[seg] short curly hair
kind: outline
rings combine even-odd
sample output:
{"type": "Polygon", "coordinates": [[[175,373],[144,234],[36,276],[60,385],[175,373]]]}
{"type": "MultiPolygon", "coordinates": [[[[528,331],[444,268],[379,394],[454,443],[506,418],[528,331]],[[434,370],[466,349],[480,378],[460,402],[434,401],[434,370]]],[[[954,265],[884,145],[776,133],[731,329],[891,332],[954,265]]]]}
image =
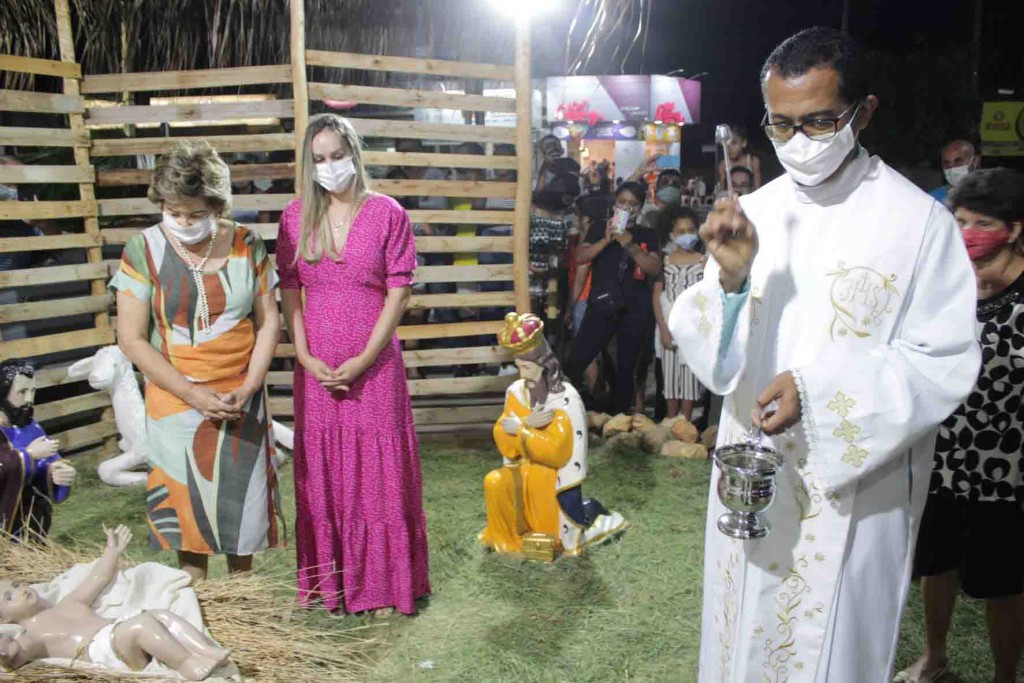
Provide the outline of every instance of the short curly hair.
{"type": "MultiPolygon", "coordinates": [[[[974,171],[962,179],[949,194],[949,202],[953,211],[963,208],[973,212],[989,216],[1005,223],[1012,231],[1012,223],[1024,222],[1024,175],[1012,169],[1001,167],[974,171]]],[[[1014,242],[1012,246],[1018,254],[1024,255],[1024,232],[1014,242]]]]}
{"type": "Polygon", "coordinates": [[[229,213],[231,208],[231,185],[229,168],[213,147],[206,140],[181,140],[169,152],[161,157],[157,163],[147,195],[148,199],[155,204],[162,205],[165,201],[177,198],[201,198],[208,202],[219,216],[229,213]]]}

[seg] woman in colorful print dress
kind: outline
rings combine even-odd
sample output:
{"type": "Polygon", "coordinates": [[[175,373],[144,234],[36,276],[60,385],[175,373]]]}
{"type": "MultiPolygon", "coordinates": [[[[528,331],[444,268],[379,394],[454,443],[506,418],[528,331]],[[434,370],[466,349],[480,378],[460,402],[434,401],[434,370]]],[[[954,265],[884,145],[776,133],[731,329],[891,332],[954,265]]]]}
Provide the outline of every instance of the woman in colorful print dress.
{"type": "Polygon", "coordinates": [[[149,466],[147,506],[151,548],[177,550],[179,565],[194,578],[205,578],[209,554],[226,554],[229,571],[249,571],[254,553],[276,544],[279,507],[264,380],[278,341],[280,322],[275,297],[277,278],[259,235],[222,217],[230,214],[230,170],[208,143],[181,142],[157,164],[148,197],[163,210],[162,221],[130,239],[110,287],[117,292],[119,346],[145,375],[149,466]]]}
{"type": "Polygon", "coordinates": [[[394,199],[368,191],[357,134],[346,120],[331,113],[312,117],[304,139],[300,170],[301,201],[293,201],[282,214],[277,245],[277,263],[282,279],[282,301],[299,363],[294,378],[296,434],[294,453],[299,602],[307,607],[317,602],[329,610],[415,613],[415,600],[429,593],[427,543],[419,452],[400,347],[395,331],[408,302],[416,259],[414,239],[407,213],[394,199]]]}

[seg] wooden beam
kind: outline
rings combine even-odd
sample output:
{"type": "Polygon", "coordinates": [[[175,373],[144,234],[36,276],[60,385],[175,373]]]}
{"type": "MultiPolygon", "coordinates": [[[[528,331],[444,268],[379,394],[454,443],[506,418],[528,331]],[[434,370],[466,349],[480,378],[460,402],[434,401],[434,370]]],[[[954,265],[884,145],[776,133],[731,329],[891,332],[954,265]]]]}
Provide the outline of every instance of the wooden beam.
{"type": "Polygon", "coordinates": [[[463,364],[495,364],[511,362],[512,358],[510,351],[500,346],[482,346],[444,349],[410,350],[403,351],[403,360],[406,367],[439,367],[463,364]]]}
{"type": "Polygon", "coordinates": [[[79,65],[50,60],[2,54],[0,58],[0,71],[9,71],[67,78],[82,78],[81,70],[79,65]]]}
{"type": "Polygon", "coordinates": [[[513,248],[513,238],[509,237],[441,237],[417,236],[415,241],[417,252],[428,253],[473,253],[488,252],[511,253],[513,248]]]}
{"type": "MultiPolygon", "coordinates": [[[[294,105],[293,112],[294,121],[293,132],[294,159],[297,164],[302,158],[302,147],[305,134],[309,121],[309,99],[306,63],[305,20],[305,0],[290,0],[290,47],[291,69],[290,75],[292,87],[294,105]]],[[[301,190],[301,180],[296,176],[295,189],[298,194],[301,190]]]]}
{"type": "MultiPolygon", "coordinates": [[[[68,0],[54,0],[61,62],[76,63],[75,40],[68,0]]],[[[91,207],[95,206],[95,194],[94,179],[79,184],[79,194],[82,202],[91,207]]],[[[82,111],[70,113],[68,118],[71,129],[78,135],[87,134],[82,111]]],[[[84,218],[85,233],[99,239],[99,222],[94,209],[84,218]]],[[[75,79],[64,79],[64,95],[83,101],[80,90],[80,81],[75,79]]],[[[76,166],[91,166],[92,161],[88,148],[74,147],[73,151],[76,166]]],[[[87,263],[102,267],[102,249],[97,246],[86,250],[87,263]]],[[[106,310],[95,312],[94,321],[98,330],[109,331],[109,316],[106,310]]],[[[90,283],[92,296],[100,296],[106,294],[106,282],[95,280],[90,283]]]]}
{"type": "Polygon", "coordinates": [[[107,312],[114,301],[110,294],[103,295],[51,300],[44,301],[12,304],[0,306],[0,324],[45,319],[57,318],[89,313],[107,312]]]}
{"type": "Polygon", "coordinates": [[[107,266],[102,263],[95,264],[80,264],[0,271],[0,288],[9,287],[19,287],[82,281],[94,279],[105,280],[108,276],[107,266]]]}
{"type": "Polygon", "coordinates": [[[388,152],[364,151],[363,156],[364,164],[376,166],[403,166],[440,168],[444,169],[453,168],[474,168],[485,169],[492,168],[497,169],[514,170],[518,168],[516,156],[495,155],[449,154],[415,152],[388,152]]]}
{"type": "MultiPolygon", "coordinates": [[[[146,198],[124,198],[122,199],[101,199],[96,201],[99,211],[99,215],[104,217],[115,216],[150,215],[156,215],[160,213],[159,207],[151,202],[146,198]]],[[[252,194],[248,195],[233,195],[232,200],[232,210],[281,211],[295,196],[291,194],[252,194]]]]}
{"type": "Polygon", "coordinates": [[[84,111],[84,104],[80,98],[56,94],[17,90],[0,90],[0,110],[36,113],[65,114],[84,111]]]}
{"type": "Polygon", "coordinates": [[[487,422],[493,423],[502,414],[502,406],[496,405],[439,407],[423,408],[413,408],[413,414],[414,422],[418,425],[429,425],[448,424],[457,425],[487,422]]]}
{"type": "Polygon", "coordinates": [[[331,99],[354,102],[360,104],[390,106],[408,108],[436,108],[469,111],[506,112],[511,113],[515,111],[516,101],[510,98],[453,93],[440,91],[324,83],[309,83],[309,97],[316,100],[331,99]]]}
{"type": "Polygon", "coordinates": [[[16,358],[27,358],[64,351],[103,346],[114,343],[114,332],[110,329],[88,329],[50,335],[0,342],[0,361],[16,358]]]}
{"type": "Polygon", "coordinates": [[[90,139],[87,133],[83,134],[70,130],[62,129],[25,127],[0,127],[0,145],[12,146],[49,147],[89,147],[90,139]]]}
{"type": "Polygon", "coordinates": [[[320,66],[379,71],[390,71],[433,75],[438,76],[457,76],[505,81],[513,81],[514,72],[512,67],[504,65],[399,57],[380,56],[354,53],[306,50],[306,63],[311,66],[320,66]]]}
{"type": "MultiPolygon", "coordinates": [[[[294,179],[294,163],[287,163],[261,164],[237,164],[229,166],[231,180],[236,183],[258,179],[294,179]]],[[[96,182],[97,186],[114,187],[120,187],[151,184],[153,169],[112,169],[96,171],[96,182]]]]}
{"type": "Polygon", "coordinates": [[[130,124],[176,122],[219,122],[246,119],[279,118],[291,118],[293,114],[293,103],[289,100],[264,100],[258,101],[155,105],[88,107],[86,111],[86,124],[93,125],[130,124]]]}
{"type": "Polygon", "coordinates": [[[482,322],[447,323],[441,324],[408,325],[399,327],[397,333],[400,340],[413,340],[449,338],[471,336],[478,336],[496,334],[504,325],[503,321],[488,321],[482,322]]]}
{"type": "Polygon", "coordinates": [[[206,140],[220,153],[290,150],[294,148],[292,134],[277,133],[229,136],[146,138],[114,139],[96,139],[92,145],[92,156],[130,156],[140,154],[164,154],[181,140],[206,140]]]}
{"type": "Polygon", "coordinates": [[[0,220],[17,220],[54,219],[92,216],[96,216],[96,203],[91,201],[43,201],[25,202],[5,201],[0,203],[0,220]]]}
{"type": "Polygon", "coordinates": [[[475,393],[504,393],[507,388],[517,377],[513,376],[492,376],[486,376],[459,378],[437,378],[418,380],[409,380],[408,385],[410,395],[414,397],[434,395],[468,394],[475,393]]]}
{"type": "Polygon", "coordinates": [[[107,391],[99,391],[41,404],[34,405],[34,418],[40,422],[46,422],[58,418],[112,406],[110,395],[107,391]]]}
{"type": "Polygon", "coordinates": [[[472,282],[509,280],[513,278],[513,265],[502,265],[434,266],[420,266],[415,269],[415,283],[429,283],[472,282]]]}
{"type": "Polygon", "coordinates": [[[0,253],[36,251],[48,251],[102,246],[99,236],[87,234],[69,234],[67,235],[51,235],[10,238],[0,238],[0,253]]]}
{"type": "Polygon", "coordinates": [[[519,313],[531,312],[529,285],[529,249],[530,211],[532,191],[532,102],[530,24],[528,13],[522,12],[516,15],[514,68],[517,109],[516,114],[515,141],[517,163],[517,188],[513,229],[514,253],[514,286],[516,294],[516,307],[519,313]]]}
{"type": "Polygon", "coordinates": [[[471,141],[486,143],[511,143],[515,141],[515,128],[499,126],[486,126],[451,124],[425,123],[410,121],[353,118],[349,119],[361,137],[374,137],[404,139],[419,139],[462,142],[471,141]]]}
{"type": "Polygon", "coordinates": [[[514,212],[510,211],[490,210],[470,210],[466,211],[456,210],[414,210],[408,212],[412,223],[482,224],[501,225],[513,223],[514,212]]]}
{"type": "Polygon", "coordinates": [[[90,445],[102,442],[109,437],[117,435],[117,426],[112,420],[92,424],[49,435],[50,438],[58,441],[60,450],[64,452],[75,450],[90,445]]]}
{"type": "Polygon", "coordinates": [[[12,184],[27,183],[89,183],[94,181],[95,175],[92,166],[56,165],[0,165],[0,183],[12,184]]]}
{"type": "Polygon", "coordinates": [[[163,91],[281,83],[288,83],[291,79],[291,65],[272,65],[229,68],[98,75],[87,75],[81,82],[81,94],[113,93],[148,91],[163,91]]]}
{"type": "Polygon", "coordinates": [[[391,180],[383,179],[371,181],[372,189],[392,197],[413,196],[453,197],[498,198],[515,198],[516,183],[510,182],[488,181],[428,180],[391,180]]]}
{"type": "Polygon", "coordinates": [[[414,295],[410,298],[409,309],[456,308],[515,307],[515,296],[513,291],[501,291],[499,292],[485,292],[461,294],[432,294],[414,295]]]}

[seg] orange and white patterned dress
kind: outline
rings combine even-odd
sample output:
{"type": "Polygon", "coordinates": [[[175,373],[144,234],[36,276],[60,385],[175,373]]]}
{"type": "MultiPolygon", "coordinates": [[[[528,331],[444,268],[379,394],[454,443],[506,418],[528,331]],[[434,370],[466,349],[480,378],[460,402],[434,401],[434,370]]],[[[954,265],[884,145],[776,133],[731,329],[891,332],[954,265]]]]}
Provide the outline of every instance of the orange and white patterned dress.
{"type": "MultiPolygon", "coordinates": [[[[169,392],[147,381],[145,389],[149,470],[147,500],[151,547],[205,554],[247,555],[277,544],[277,521],[280,511],[265,391],[254,393],[237,421],[212,421],[169,392]]],[[[232,391],[243,383],[255,341],[253,309],[256,298],[277,287],[278,279],[260,236],[236,223],[232,248],[225,265],[205,273],[204,281],[210,310],[210,329],[200,329],[196,286],[190,273],[157,224],[128,241],[118,270],[109,287],[151,304],[149,341],[182,375],[220,391],[232,391]]]]}

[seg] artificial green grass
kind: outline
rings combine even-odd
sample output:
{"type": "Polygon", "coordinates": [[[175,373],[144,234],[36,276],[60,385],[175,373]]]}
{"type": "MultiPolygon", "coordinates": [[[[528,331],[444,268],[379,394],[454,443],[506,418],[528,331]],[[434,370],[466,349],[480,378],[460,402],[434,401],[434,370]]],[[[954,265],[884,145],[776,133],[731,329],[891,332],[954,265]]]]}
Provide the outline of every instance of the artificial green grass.
{"type": "MultiPolygon", "coordinates": [[[[423,445],[424,494],[430,537],[432,595],[415,618],[396,616],[383,623],[356,616],[332,618],[319,611],[305,617],[347,628],[366,626],[365,635],[376,640],[371,681],[649,681],[684,682],[696,680],[699,644],[703,539],[710,464],[704,461],[678,461],[610,448],[593,450],[585,493],[623,513],[632,526],[618,541],[592,549],[584,558],[567,558],[549,566],[486,554],[477,546],[476,535],[484,523],[482,479],[501,459],[486,442],[462,443],[435,440],[423,445]]],[[[100,541],[101,524],[128,523],[136,534],[130,552],[133,559],[174,563],[173,553],[155,553],[146,547],[144,491],[109,488],[95,477],[95,463],[80,462],[80,483],[70,500],[58,508],[52,538],[100,541]]],[[[982,605],[964,599],[957,608],[950,643],[954,669],[966,682],[991,680],[992,672],[982,605]]],[[[908,665],[923,647],[922,610],[916,594],[910,599],[897,666],[908,665]]],[[[256,571],[278,571],[294,567],[294,549],[290,547],[261,554],[256,561],[256,571]]],[[[294,513],[291,467],[287,465],[281,472],[281,489],[290,532],[294,513]]],[[[224,573],[223,559],[212,560],[211,574],[224,573]]]]}

